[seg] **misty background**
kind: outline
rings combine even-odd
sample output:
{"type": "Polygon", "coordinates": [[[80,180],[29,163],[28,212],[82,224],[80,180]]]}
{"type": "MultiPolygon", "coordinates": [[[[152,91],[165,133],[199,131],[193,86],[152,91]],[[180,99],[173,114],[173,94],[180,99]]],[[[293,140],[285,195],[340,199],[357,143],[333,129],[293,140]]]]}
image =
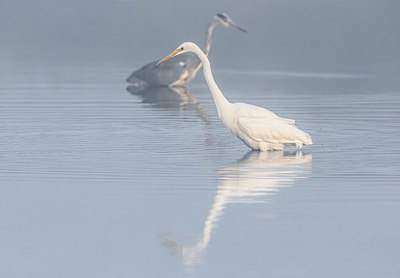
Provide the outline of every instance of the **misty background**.
{"type": "Polygon", "coordinates": [[[218,26],[214,32],[213,43],[210,56],[214,67],[226,69],[277,69],[311,71],[334,71],[339,68],[372,70],[395,69],[400,63],[399,15],[400,1],[379,1],[374,0],[328,1],[307,0],[301,1],[276,0],[216,1],[182,0],[165,1],[145,0],[91,0],[69,1],[58,0],[16,1],[2,0],[0,4],[0,62],[4,65],[12,63],[27,63],[31,65],[96,65],[109,64],[137,68],[146,63],[163,57],[184,41],[192,41],[202,45],[205,37],[205,28],[216,13],[227,12],[236,23],[248,30],[247,35],[218,26]]]}
{"type": "Polygon", "coordinates": [[[13,278],[130,277],[225,277],[400,278],[400,216],[400,77],[399,1],[361,0],[247,0],[237,1],[171,0],[0,0],[0,277],[13,278]],[[221,123],[212,97],[201,73],[185,88],[150,88],[140,91],[127,89],[126,79],[135,69],[165,56],[186,40],[204,44],[206,25],[220,12],[225,12],[249,33],[216,26],[210,56],[216,82],[229,101],[261,105],[282,117],[296,120],[296,126],[312,135],[313,143],[300,151],[290,147],[284,152],[253,153],[221,123]]]}

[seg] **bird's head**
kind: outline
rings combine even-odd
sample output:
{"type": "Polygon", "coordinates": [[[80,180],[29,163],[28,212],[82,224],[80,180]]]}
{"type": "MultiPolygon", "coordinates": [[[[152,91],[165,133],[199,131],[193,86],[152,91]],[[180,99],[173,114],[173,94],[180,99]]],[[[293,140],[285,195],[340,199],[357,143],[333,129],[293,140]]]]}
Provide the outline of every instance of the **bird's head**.
{"type": "Polygon", "coordinates": [[[165,57],[158,62],[157,65],[175,56],[188,52],[195,50],[195,49],[199,47],[195,44],[191,42],[184,42],[175,50],[165,57]]]}
{"type": "Polygon", "coordinates": [[[245,29],[237,25],[228,15],[229,14],[223,13],[218,13],[217,15],[216,13],[215,20],[216,20],[225,27],[230,27],[239,30],[243,32],[247,32],[245,29]]]}

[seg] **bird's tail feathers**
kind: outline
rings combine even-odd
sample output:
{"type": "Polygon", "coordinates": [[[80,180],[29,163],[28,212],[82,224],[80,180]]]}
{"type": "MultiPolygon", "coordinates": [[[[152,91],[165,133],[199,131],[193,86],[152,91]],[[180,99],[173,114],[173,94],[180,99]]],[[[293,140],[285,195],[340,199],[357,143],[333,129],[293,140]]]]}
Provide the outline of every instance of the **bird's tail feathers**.
{"type": "Polygon", "coordinates": [[[303,134],[301,141],[304,143],[302,144],[309,145],[313,144],[311,136],[307,133],[306,132],[302,132],[303,134]]]}
{"type": "Polygon", "coordinates": [[[139,89],[145,88],[148,87],[148,86],[147,82],[144,81],[132,75],[129,77],[128,77],[126,81],[132,85],[130,86],[133,86],[139,89]]]}
{"type": "Polygon", "coordinates": [[[286,118],[281,118],[287,123],[293,125],[295,124],[295,120],[286,118]]]}

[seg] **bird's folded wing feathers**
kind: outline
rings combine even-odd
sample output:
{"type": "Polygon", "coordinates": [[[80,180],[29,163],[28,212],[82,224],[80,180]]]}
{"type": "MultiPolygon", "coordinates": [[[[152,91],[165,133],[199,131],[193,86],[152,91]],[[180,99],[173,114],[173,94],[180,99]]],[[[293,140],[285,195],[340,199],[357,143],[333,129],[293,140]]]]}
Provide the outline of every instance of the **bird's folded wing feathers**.
{"type": "Polygon", "coordinates": [[[152,82],[160,83],[161,85],[165,85],[170,84],[179,79],[183,75],[184,75],[187,70],[183,67],[176,61],[172,60],[171,62],[167,61],[159,65],[156,65],[156,61],[149,64],[145,66],[138,72],[138,76],[146,80],[149,80],[150,84],[152,82]]]}
{"type": "Polygon", "coordinates": [[[289,124],[294,125],[295,124],[295,120],[286,118],[280,118],[285,121],[289,124]]]}
{"type": "Polygon", "coordinates": [[[147,82],[148,84],[162,86],[170,85],[177,81],[182,80],[187,77],[195,66],[199,58],[194,57],[188,53],[186,53],[173,58],[158,65],[157,64],[158,61],[154,61],[145,65],[139,69],[133,72],[129,78],[128,77],[128,82],[133,83],[134,80],[141,80],[147,82]]]}
{"type": "Polygon", "coordinates": [[[295,124],[295,120],[280,117],[271,111],[268,110],[262,107],[244,103],[234,103],[237,108],[237,109],[242,116],[244,118],[248,118],[255,119],[260,118],[264,119],[265,118],[276,119],[284,121],[288,123],[289,124],[295,124]]]}
{"type": "Polygon", "coordinates": [[[309,135],[300,130],[293,125],[294,122],[284,118],[238,118],[238,126],[241,131],[242,132],[254,140],[259,142],[286,143],[290,143],[298,141],[302,141],[305,143],[312,139],[308,139],[309,135]]]}

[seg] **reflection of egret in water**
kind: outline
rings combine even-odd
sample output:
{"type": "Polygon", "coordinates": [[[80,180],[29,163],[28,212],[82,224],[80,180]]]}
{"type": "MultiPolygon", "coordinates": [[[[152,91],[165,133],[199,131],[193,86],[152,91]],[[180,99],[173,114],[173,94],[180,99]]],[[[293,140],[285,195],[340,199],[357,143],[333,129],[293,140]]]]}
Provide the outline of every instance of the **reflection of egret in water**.
{"type": "Polygon", "coordinates": [[[282,152],[250,152],[237,162],[227,165],[219,170],[218,187],[212,204],[204,221],[201,235],[195,244],[184,244],[174,241],[168,240],[164,240],[163,244],[170,249],[171,253],[178,255],[181,259],[184,265],[190,267],[199,261],[202,251],[206,248],[210,241],[211,233],[217,222],[220,218],[226,206],[230,203],[253,203],[266,201],[265,197],[276,193],[283,187],[288,187],[293,185],[296,179],[307,178],[311,172],[311,165],[312,155],[299,152],[292,153],[282,152]]]}
{"type": "Polygon", "coordinates": [[[127,91],[133,95],[139,96],[143,99],[143,103],[149,103],[154,105],[154,107],[161,108],[174,108],[180,110],[192,110],[196,111],[203,121],[210,124],[209,118],[206,112],[198,101],[196,97],[188,88],[184,87],[154,87],[139,89],[134,86],[127,87],[127,91]]]}

